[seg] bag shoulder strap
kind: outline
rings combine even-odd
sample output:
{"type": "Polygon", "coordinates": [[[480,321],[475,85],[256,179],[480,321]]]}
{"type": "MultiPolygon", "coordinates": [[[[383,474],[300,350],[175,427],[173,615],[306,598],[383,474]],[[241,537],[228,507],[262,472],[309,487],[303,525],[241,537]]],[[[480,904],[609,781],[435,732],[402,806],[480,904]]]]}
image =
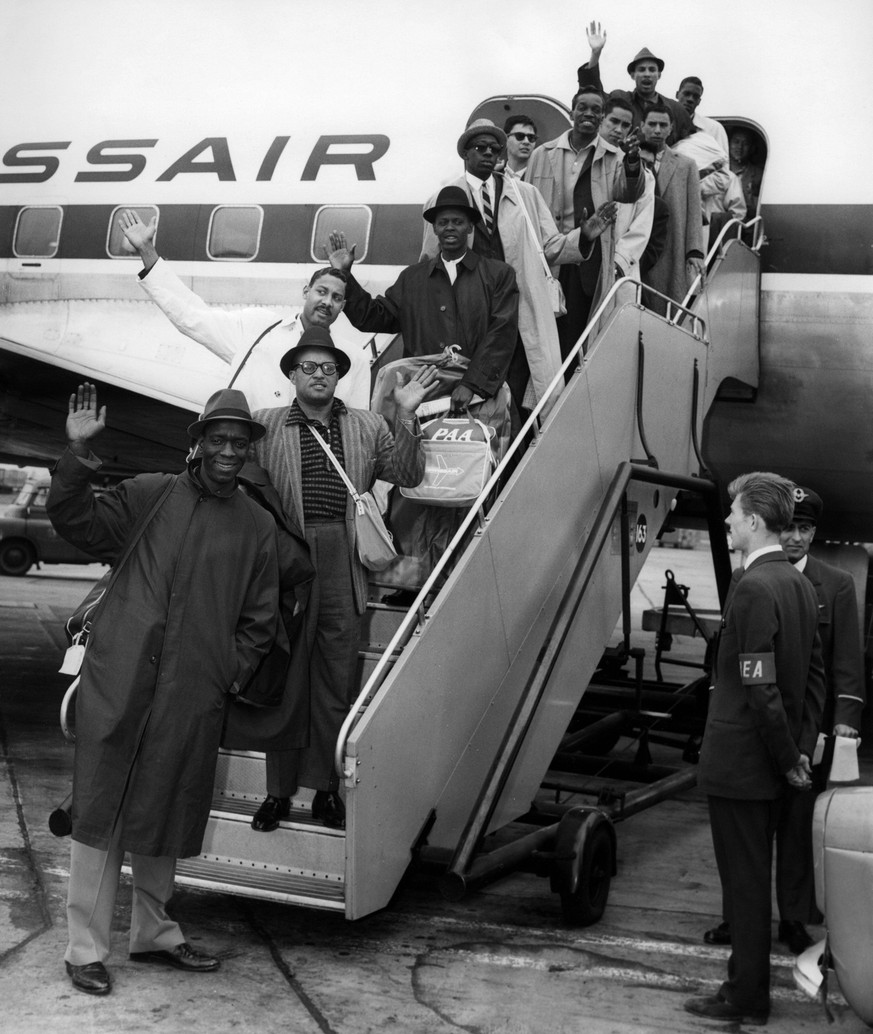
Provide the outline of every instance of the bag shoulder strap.
{"type": "Polygon", "coordinates": [[[178,475],[171,475],[168,481],[152,498],[152,504],[143,518],[142,515],[134,525],[131,535],[123,552],[112,568],[112,573],[104,591],[104,597],[116,579],[121,569],[130,556],[145,530],[176,484],[178,475]]]}
{"type": "Polygon", "coordinates": [[[255,340],[248,350],[242,361],[228,384],[228,388],[232,388],[254,350],[264,337],[283,321],[280,318],[265,329],[255,340]]]}
{"type": "Polygon", "coordinates": [[[328,457],[333,464],[344,483],[347,489],[355,502],[359,513],[363,514],[364,510],[364,506],[359,493],[355,489],[353,484],[337,458],[323,438],[308,423],[304,425],[310,432],[325,452],[328,457]]]}
{"type": "Polygon", "coordinates": [[[515,177],[508,177],[534,243],[541,262],[544,266],[545,272],[548,277],[552,276],[551,271],[536,233],[531,219],[522,198],[521,193],[516,182],[515,177]]]}

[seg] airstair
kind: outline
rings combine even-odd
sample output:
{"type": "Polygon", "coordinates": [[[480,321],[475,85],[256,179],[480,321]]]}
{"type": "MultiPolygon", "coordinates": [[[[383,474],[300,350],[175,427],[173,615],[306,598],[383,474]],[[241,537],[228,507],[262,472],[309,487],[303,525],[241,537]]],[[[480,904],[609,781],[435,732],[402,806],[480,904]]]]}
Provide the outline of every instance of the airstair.
{"type": "MultiPolygon", "coordinates": [[[[483,837],[527,812],[622,613],[622,605],[681,489],[702,492],[718,522],[721,501],[705,469],[704,421],[723,387],[753,394],[758,378],[759,256],[737,238],[740,224],[732,223],[711,251],[707,283],[685,307],[670,302],[664,318],[644,306],[643,289],[629,280],[616,283],[576,348],[582,361],[545,421],[540,420],[541,403],[526,426],[530,443],[504,485],[504,469],[525,435],[519,436],[409,611],[374,604],[368,613],[360,664],[361,692],[342,730],[336,753],[347,811],[346,831],[327,829],[311,819],[310,796],[293,800],[290,818],[270,834],[252,832],[250,818],[266,792],[262,754],[222,752],[202,856],[178,863],[177,882],[338,911],[353,920],[386,906],[418,847],[444,854],[461,885],[475,868],[475,852],[483,837]]],[[[561,390],[563,372],[551,387],[561,390]]]]}

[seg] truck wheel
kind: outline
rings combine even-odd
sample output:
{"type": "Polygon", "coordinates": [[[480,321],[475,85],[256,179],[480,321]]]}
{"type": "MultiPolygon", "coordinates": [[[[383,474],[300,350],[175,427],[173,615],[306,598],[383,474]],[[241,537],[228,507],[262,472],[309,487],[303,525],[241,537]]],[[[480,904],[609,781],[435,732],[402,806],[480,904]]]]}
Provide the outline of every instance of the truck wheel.
{"type": "Polygon", "coordinates": [[[0,541],[0,574],[11,576],[24,576],[36,560],[34,548],[27,542],[19,540],[0,541]]]}
{"type": "Polygon", "coordinates": [[[554,865],[551,884],[552,890],[560,894],[563,915],[566,921],[574,925],[587,926],[599,921],[605,911],[612,877],[615,872],[615,835],[611,823],[603,813],[595,809],[575,808],[566,813],[560,821],[556,840],[554,865]]]}

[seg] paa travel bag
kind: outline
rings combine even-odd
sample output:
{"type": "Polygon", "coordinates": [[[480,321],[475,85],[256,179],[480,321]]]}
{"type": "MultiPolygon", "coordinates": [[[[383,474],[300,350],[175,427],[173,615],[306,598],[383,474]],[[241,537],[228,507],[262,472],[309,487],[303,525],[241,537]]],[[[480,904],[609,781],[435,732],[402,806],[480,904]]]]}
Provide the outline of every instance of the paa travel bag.
{"type": "Polygon", "coordinates": [[[426,505],[445,507],[463,507],[472,505],[481,493],[492,472],[494,464],[491,441],[494,430],[472,416],[458,418],[447,417],[434,420],[423,426],[423,448],[425,456],[425,474],[419,485],[413,488],[401,487],[401,493],[404,497],[426,505]]]}

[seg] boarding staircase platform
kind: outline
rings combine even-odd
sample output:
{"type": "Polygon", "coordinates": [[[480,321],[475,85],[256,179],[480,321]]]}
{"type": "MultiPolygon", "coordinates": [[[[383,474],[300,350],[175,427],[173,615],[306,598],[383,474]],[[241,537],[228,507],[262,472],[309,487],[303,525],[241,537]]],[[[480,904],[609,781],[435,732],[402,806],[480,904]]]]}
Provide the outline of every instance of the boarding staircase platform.
{"type": "Polygon", "coordinates": [[[341,911],[353,920],[387,905],[418,846],[451,852],[470,835],[472,812],[491,793],[480,833],[493,833],[527,812],[621,616],[624,594],[635,580],[674,504],[677,491],[704,472],[699,445],[707,412],[726,379],[755,388],[757,373],[757,307],[745,295],[757,289],[757,255],[746,249],[732,257],[729,275],[739,294],[733,303],[750,325],[723,315],[732,291],[714,274],[704,291],[719,290],[725,344],[710,338],[704,319],[675,305],[664,319],[645,308],[639,286],[623,280],[605,301],[591,326],[598,327],[579,368],[562,391],[562,376],[552,386],[560,396],[545,421],[536,410],[526,430],[533,439],[508,479],[499,468],[410,610],[397,614],[379,604],[369,610],[359,665],[361,690],[341,735],[336,754],[347,812],[346,832],[313,824],[308,799],[298,799],[287,822],[268,835],[250,830],[251,815],[265,793],[263,763],[259,754],[223,754],[202,857],[180,863],[179,882],[341,911]],[[528,718],[496,782],[493,770],[539,677],[546,669],[528,718]],[[554,635],[565,614],[559,640],[554,635]]]}

